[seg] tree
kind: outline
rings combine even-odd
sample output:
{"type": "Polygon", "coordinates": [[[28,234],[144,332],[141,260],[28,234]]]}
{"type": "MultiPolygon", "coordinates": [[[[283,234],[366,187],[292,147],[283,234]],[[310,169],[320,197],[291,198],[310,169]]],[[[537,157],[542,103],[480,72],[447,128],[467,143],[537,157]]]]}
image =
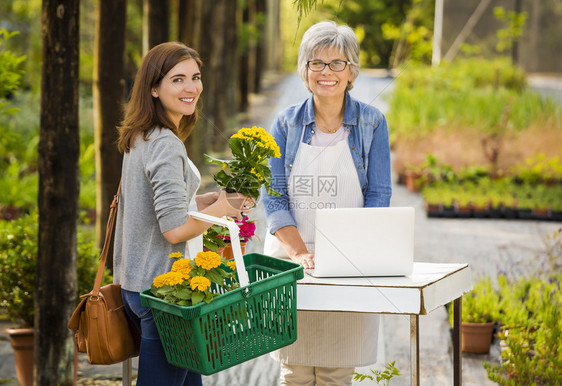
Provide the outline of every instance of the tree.
{"type": "MultiPolygon", "coordinates": [[[[122,118],[122,107],[124,100],[124,85],[126,8],[126,0],[100,0],[98,4],[98,12],[96,25],[94,63],[93,90],[94,120],[94,126],[96,153],[96,187],[97,191],[96,216],[96,244],[101,248],[103,243],[110,205],[115,194],[120,180],[122,158],[115,145],[118,137],[117,127],[122,118]]],[[[111,270],[113,258],[110,248],[107,261],[107,265],[111,270]]]]}
{"type": "Polygon", "coordinates": [[[198,46],[201,26],[201,0],[178,0],[177,24],[178,28],[178,35],[177,37],[178,41],[182,42],[188,46],[194,48],[198,46]]]}
{"type": "Polygon", "coordinates": [[[36,307],[35,326],[36,330],[35,347],[36,385],[71,385],[73,381],[73,365],[74,347],[72,334],[66,325],[76,305],[77,280],[76,247],[79,183],[78,161],[79,157],[78,93],[79,65],[79,2],[72,0],[42,0],[42,66],[39,156],[38,168],[39,174],[39,235],[35,299],[36,307]]]}
{"type": "Polygon", "coordinates": [[[143,0],[143,51],[145,55],[152,47],[169,40],[169,0],[143,0]]]}

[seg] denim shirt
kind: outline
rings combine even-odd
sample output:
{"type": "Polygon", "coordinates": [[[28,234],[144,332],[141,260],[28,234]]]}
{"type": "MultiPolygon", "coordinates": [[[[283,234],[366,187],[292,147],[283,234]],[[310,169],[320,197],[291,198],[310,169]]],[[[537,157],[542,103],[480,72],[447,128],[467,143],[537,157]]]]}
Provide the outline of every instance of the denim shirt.
{"type": "MultiPolygon", "coordinates": [[[[384,115],[374,107],[356,100],[346,92],[343,124],[345,129],[349,130],[348,143],[358,176],[364,198],[364,207],[387,207],[390,203],[391,193],[390,150],[387,123],[384,115]]],[[[299,104],[291,106],[280,113],[273,122],[270,131],[280,149],[281,158],[271,158],[269,164],[272,175],[272,188],[281,194],[279,197],[269,196],[263,188],[262,194],[269,231],[273,234],[280,228],[296,224],[289,208],[289,198],[287,184],[292,167],[302,138],[302,142],[309,144],[316,128],[313,104],[313,95],[305,101],[299,104]]]]}

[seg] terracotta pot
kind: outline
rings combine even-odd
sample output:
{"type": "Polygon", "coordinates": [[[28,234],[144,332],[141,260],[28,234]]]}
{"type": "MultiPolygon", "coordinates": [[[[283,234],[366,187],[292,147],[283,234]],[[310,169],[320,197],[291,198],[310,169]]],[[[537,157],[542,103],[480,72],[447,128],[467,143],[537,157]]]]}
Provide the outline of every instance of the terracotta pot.
{"type": "Polygon", "coordinates": [[[490,349],[495,322],[485,323],[472,323],[462,322],[462,351],[469,353],[488,353],[490,349]]]}
{"type": "MultiPolygon", "coordinates": [[[[226,243],[221,255],[223,257],[227,260],[230,260],[234,258],[232,247],[232,243],[226,243]]],[[[246,242],[240,242],[242,254],[243,256],[245,252],[246,242]]]]}
{"type": "Polygon", "coordinates": [[[10,342],[14,350],[14,354],[18,381],[21,386],[32,386],[34,381],[34,329],[16,329],[8,328],[6,331],[10,338],[10,342]]]}
{"type": "Polygon", "coordinates": [[[410,192],[417,192],[421,191],[423,187],[421,183],[421,179],[422,175],[413,171],[409,170],[405,170],[403,178],[406,186],[410,192]]]}

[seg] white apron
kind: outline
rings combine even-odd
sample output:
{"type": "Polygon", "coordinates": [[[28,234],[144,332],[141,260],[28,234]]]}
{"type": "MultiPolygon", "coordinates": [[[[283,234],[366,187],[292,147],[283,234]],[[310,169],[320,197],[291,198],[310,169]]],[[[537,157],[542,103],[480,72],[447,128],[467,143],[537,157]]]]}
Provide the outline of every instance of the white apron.
{"type": "MultiPolygon", "coordinates": [[[[302,143],[302,137],[289,178],[288,185],[291,212],[295,219],[298,231],[310,252],[314,254],[314,225],[316,208],[324,208],[363,207],[364,201],[359,180],[347,141],[343,140],[330,147],[318,147],[302,143]]],[[[308,311],[297,311],[297,341],[293,344],[272,353],[273,358],[286,364],[322,367],[362,367],[376,362],[379,319],[377,314],[342,312],[308,311]]],[[[283,257],[288,258],[277,239],[268,232],[264,244],[264,254],[280,256],[282,251],[283,257]]]]}
{"type": "MultiPolygon", "coordinates": [[[[186,249],[186,253],[185,255],[191,259],[194,259],[197,253],[203,251],[203,236],[199,235],[194,238],[187,241],[186,249]]],[[[201,178],[200,172],[190,159],[188,157],[188,162],[193,172],[197,177],[199,181],[197,189],[192,197],[187,210],[198,212],[197,204],[195,199],[198,188],[199,189],[201,178]]]]}

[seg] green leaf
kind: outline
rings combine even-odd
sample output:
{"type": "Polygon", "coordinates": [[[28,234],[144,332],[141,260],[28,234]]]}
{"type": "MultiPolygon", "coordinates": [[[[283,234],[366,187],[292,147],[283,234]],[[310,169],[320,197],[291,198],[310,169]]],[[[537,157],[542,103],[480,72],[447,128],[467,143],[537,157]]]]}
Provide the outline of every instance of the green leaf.
{"type": "Polygon", "coordinates": [[[221,160],[213,157],[206,154],[204,154],[204,160],[208,163],[215,164],[221,166],[225,163],[228,164],[229,161],[221,160]]]}
{"type": "Polygon", "coordinates": [[[177,298],[186,300],[191,299],[192,293],[192,292],[190,289],[186,288],[182,288],[175,293],[175,295],[177,298]]]}
{"type": "Polygon", "coordinates": [[[157,296],[165,296],[174,292],[174,288],[168,285],[165,285],[157,289],[157,296]]]}
{"type": "Polygon", "coordinates": [[[212,269],[205,275],[210,281],[220,285],[223,285],[224,283],[224,279],[220,274],[220,273],[215,270],[217,269],[212,269]]]}
{"type": "Polygon", "coordinates": [[[196,292],[193,292],[191,300],[192,300],[192,304],[195,305],[199,304],[204,298],[205,296],[205,294],[199,291],[194,291],[196,292]]]}
{"type": "Polygon", "coordinates": [[[245,155],[244,154],[240,140],[236,138],[231,138],[229,141],[229,146],[231,149],[234,157],[242,157],[245,155]]]}

